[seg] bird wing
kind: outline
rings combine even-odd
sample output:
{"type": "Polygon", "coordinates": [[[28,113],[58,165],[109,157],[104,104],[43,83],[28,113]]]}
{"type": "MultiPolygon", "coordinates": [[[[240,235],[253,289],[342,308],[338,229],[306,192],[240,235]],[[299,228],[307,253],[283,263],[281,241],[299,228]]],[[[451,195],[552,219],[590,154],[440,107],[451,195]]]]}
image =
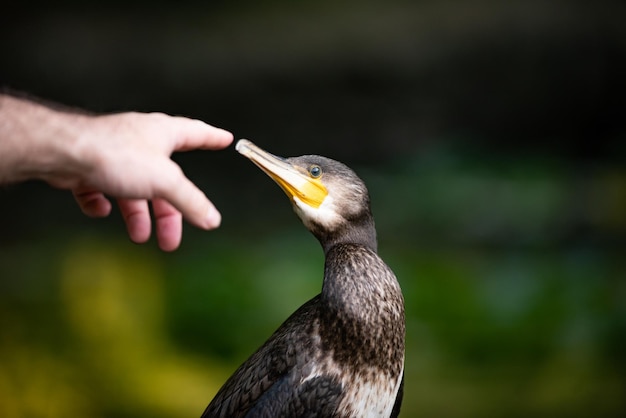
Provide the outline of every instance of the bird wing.
{"type": "Polygon", "coordinates": [[[304,411],[309,401],[320,395],[330,406],[339,396],[339,383],[319,377],[305,380],[304,376],[313,359],[312,329],[318,320],[319,295],[303,305],[289,317],[267,341],[245,362],[236,370],[219,391],[203,413],[202,418],[217,417],[267,417],[293,416],[290,411],[300,410],[304,411]]]}
{"type": "Polygon", "coordinates": [[[311,418],[332,416],[336,409],[341,397],[341,386],[336,380],[329,377],[317,377],[301,383],[294,383],[289,376],[285,376],[274,384],[268,391],[264,393],[251,410],[246,414],[246,418],[280,418],[307,417],[311,418]]]}

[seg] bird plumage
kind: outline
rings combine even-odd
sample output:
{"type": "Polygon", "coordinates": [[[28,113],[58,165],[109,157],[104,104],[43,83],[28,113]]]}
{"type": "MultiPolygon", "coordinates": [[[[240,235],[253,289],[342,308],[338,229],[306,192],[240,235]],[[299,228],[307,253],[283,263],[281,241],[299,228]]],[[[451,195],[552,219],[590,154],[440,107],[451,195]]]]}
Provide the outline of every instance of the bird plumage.
{"type": "Polygon", "coordinates": [[[247,141],[238,143],[238,150],[274,178],[291,198],[294,209],[305,225],[319,240],[325,252],[324,279],[321,293],[297,309],[252,356],[239,367],[218,392],[201,417],[397,417],[401,405],[403,389],[405,324],[402,292],[394,274],[377,254],[376,234],[366,187],[353,171],[341,163],[319,156],[309,156],[281,159],[265,152],[247,141]]]}

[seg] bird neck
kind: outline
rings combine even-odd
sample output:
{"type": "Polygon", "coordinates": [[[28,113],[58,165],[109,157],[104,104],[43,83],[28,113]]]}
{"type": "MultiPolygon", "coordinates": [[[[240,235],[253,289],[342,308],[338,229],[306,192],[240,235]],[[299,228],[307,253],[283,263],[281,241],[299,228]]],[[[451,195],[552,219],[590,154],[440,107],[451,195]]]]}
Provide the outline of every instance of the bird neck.
{"type": "Polygon", "coordinates": [[[330,311],[356,317],[367,322],[374,321],[378,322],[387,320],[396,321],[395,317],[403,312],[403,298],[399,284],[394,274],[372,248],[358,244],[336,244],[326,253],[324,279],[321,297],[323,302],[330,311]],[[391,314],[390,318],[385,319],[383,312],[391,314]]]}
{"type": "Polygon", "coordinates": [[[372,216],[364,216],[358,219],[352,219],[336,227],[331,231],[324,230],[314,231],[314,235],[316,236],[323,248],[324,252],[327,257],[332,249],[340,245],[347,244],[364,247],[369,249],[375,253],[377,252],[377,241],[375,225],[372,216]]]}
{"type": "Polygon", "coordinates": [[[400,376],[404,355],[405,323],[403,296],[398,282],[392,271],[372,249],[361,245],[349,244],[339,244],[330,248],[326,256],[324,280],[320,297],[320,311],[321,319],[320,332],[323,340],[333,342],[331,348],[334,360],[340,363],[348,362],[351,367],[364,370],[376,369],[395,377],[400,376]]]}

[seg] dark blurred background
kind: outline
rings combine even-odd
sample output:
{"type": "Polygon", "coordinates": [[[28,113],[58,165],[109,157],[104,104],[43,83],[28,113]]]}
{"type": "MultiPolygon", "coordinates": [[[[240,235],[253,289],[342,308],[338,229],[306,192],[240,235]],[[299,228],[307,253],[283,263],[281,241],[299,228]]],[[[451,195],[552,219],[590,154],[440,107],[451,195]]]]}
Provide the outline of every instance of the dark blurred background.
{"type": "MultiPolygon", "coordinates": [[[[528,1],[233,1],[202,2],[111,1],[96,5],[71,0],[43,5],[17,3],[0,15],[0,83],[36,96],[96,112],[158,111],[198,118],[230,130],[281,156],[320,153],[351,165],[369,185],[382,256],[395,271],[405,292],[407,315],[406,393],[402,417],[622,417],[626,408],[626,16],[624,2],[528,1]]],[[[104,221],[83,217],[69,194],[36,182],[0,187],[0,417],[198,417],[224,380],[289,314],[321,289],[323,255],[315,239],[303,228],[279,187],[231,148],[222,151],[178,153],[173,157],[223,212],[221,229],[208,233],[186,226],[182,247],[171,255],[159,251],[154,241],[140,247],[129,243],[118,212],[104,221]]]]}

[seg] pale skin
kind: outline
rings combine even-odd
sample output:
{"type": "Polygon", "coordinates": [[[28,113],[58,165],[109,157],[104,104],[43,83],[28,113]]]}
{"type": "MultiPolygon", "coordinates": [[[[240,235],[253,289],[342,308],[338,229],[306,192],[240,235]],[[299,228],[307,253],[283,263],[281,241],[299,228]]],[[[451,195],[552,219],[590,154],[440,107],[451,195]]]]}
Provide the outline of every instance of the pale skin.
{"type": "Polygon", "coordinates": [[[145,243],[150,238],[152,226],[149,201],[152,208],[158,244],[163,251],[172,251],[179,247],[182,236],[183,218],[195,226],[207,230],[218,227],[222,216],[204,193],[186,177],[180,167],[170,158],[173,152],[196,149],[217,150],[227,147],[233,140],[232,133],[197,120],[171,116],[161,113],[146,113],[128,112],[104,115],[92,115],[56,110],[33,101],[0,94],[0,185],[38,179],[58,188],[71,190],[83,213],[91,217],[106,217],[113,211],[110,198],[116,200],[126,225],[130,239],[137,243],[145,243]]]}

